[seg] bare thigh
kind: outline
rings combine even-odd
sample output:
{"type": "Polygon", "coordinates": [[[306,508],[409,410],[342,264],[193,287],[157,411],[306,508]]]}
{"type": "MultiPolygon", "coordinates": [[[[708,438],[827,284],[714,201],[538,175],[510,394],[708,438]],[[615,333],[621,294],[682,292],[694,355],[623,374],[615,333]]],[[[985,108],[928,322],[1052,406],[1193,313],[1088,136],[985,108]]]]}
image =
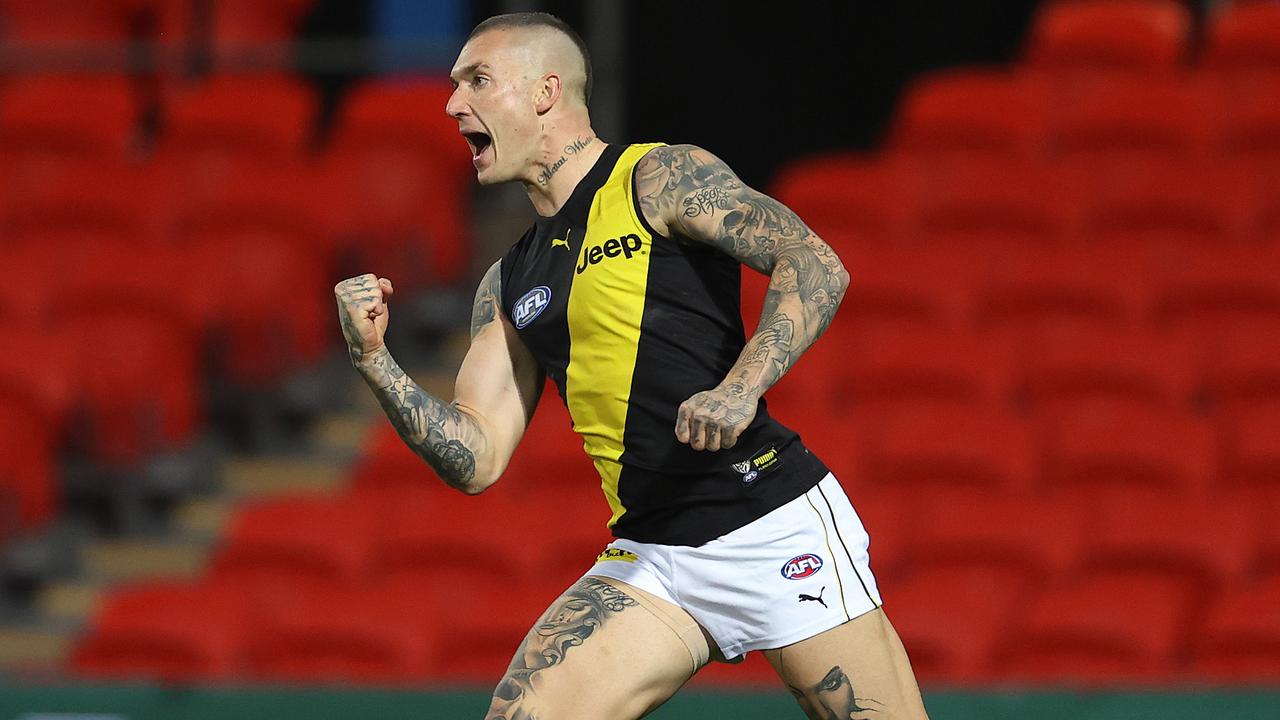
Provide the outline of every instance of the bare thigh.
{"type": "Polygon", "coordinates": [[[816,636],[782,648],[764,651],[766,656],[811,720],[928,720],[916,681],[900,639],[882,610],[876,609],[816,636]]]}
{"type": "Polygon", "coordinates": [[[587,577],[578,581],[555,600],[527,635],[494,693],[486,720],[628,720],[642,717],[672,696],[706,660],[705,640],[695,621],[682,609],[622,582],[605,578],[587,577]],[[692,649],[688,642],[704,644],[692,649]]]}

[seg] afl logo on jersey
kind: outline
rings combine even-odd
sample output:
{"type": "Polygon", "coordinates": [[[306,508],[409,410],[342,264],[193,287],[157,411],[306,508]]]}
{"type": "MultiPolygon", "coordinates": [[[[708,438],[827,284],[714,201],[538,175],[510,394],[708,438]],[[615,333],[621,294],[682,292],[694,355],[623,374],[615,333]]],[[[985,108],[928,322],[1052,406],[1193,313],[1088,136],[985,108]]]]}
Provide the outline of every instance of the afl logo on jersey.
{"type": "Polygon", "coordinates": [[[791,559],[782,567],[781,573],[785,579],[796,580],[810,577],[819,571],[823,565],[823,561],[819,556],[812,554],[804,554],[791,559]]]}
{"type": "Polygon", "coordinates": [[[551,290],[546,286],[537,286],[526,293],[514,303],[511,316],[516,328],[521,330],[534,320],[549,304],[551,296],[551,290]]]}

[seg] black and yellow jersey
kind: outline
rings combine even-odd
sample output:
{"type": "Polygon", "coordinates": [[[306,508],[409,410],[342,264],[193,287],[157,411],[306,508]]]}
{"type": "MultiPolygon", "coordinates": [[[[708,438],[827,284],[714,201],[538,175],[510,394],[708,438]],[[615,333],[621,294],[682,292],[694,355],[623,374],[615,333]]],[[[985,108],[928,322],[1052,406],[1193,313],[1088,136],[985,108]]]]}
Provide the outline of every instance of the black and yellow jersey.
{"type": "Polygon", "coordinates": [[[753,521],[804,493],[826,475],[826,467],[804,447],[796,434],[771,418],[762,399],[753,421],[733,449],[700,453],[677,441],[674,430],[678,406],[695,393],[720,384],[746,344],[740,312],[740,263],[710,246],[664,237],[649,227],[634,196],[633,167],[655,145],[609,146],[556,215],[540,218],[504,256],[501,267],[503,309],[528,348],[555,383],[587,452],[599,473],[612,516],[609,524],[616,537],[674,545],[699,545],[753,521]]]}

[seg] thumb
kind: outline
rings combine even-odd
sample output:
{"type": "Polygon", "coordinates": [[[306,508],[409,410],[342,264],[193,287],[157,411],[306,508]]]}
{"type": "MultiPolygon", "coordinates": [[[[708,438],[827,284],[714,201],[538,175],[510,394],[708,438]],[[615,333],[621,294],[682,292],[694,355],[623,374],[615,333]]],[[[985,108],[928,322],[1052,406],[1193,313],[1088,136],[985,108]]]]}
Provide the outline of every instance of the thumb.
{"type": "Polygon", "coordinates": [[[378,278],[378,285],[382,292],[383,293],[384,301],[394,293],[394,289],[391,281],[387,278],[378,278]]]}

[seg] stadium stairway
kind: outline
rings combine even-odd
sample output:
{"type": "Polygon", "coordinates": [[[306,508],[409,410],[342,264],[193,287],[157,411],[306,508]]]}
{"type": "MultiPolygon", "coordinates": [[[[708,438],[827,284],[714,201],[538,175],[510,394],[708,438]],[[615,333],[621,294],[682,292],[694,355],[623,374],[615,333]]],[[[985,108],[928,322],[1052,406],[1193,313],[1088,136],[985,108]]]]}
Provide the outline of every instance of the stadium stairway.
{"type": "MultiPolygon", "coordinates": [[[[378,406],[354,372],[340,392],[342,409],[319,417],[297,449],[256,454],[227,456],[216,467],[216,492],[187,499],[174,509],[169,527],[158,534],[141,537],[102,538],[87,535],[77,538],[78,572],[37,589],[29,608],[0,621],[0,675],[35,678],[60,676],[68,665],[69,654],[98,604],[113,588],[135,581],[193,580],[204,572],[229,519],[240,505],[282,495],[336,496],[347,479],[347,470],[372,424],[385,422],[378,406]]],[[[439,365],[414,370],[410,372],[427,391],[450,396],[456,367],[466,345],[465,330],[445,344],[439,365]]]]}

